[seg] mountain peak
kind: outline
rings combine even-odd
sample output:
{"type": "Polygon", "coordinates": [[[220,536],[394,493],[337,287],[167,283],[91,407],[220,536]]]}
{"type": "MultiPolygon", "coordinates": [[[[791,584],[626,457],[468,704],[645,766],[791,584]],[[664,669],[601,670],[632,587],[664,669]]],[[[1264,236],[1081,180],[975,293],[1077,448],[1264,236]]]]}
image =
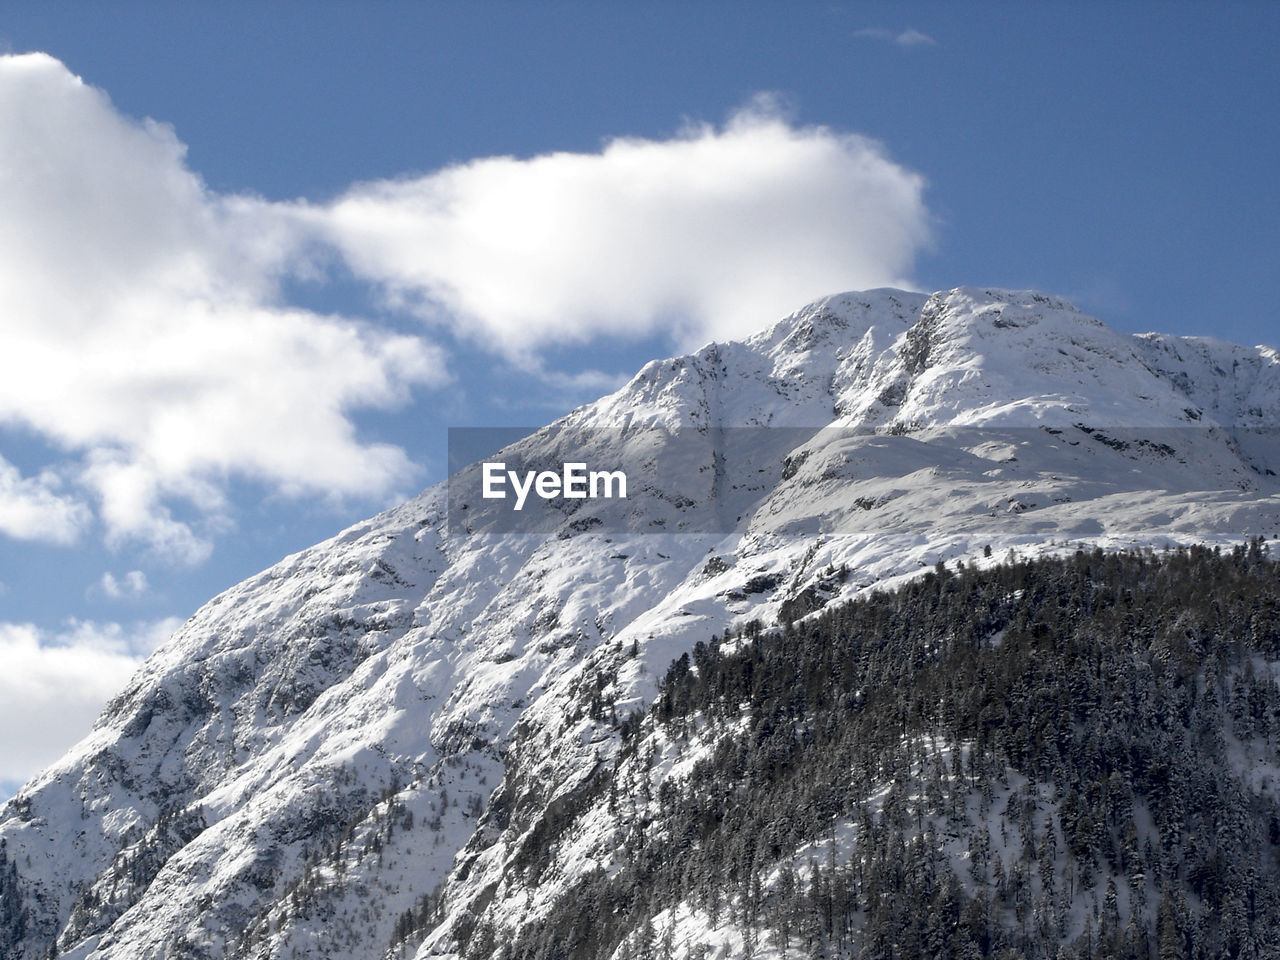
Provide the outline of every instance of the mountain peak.
{"type": "Polygon", "coordinates": [[[1276,363],[1274,351],[1157,335],[1135,337],[1118,333],[1064,299],[1036,291],[959,287],[929,294],[889,289],[845,293],[820,298],[744,341],[711,344],[688,356],[650,363],[618,393],[589,409],[595,414],[629,423],[816,426],[832,424],[876,430],[913,430],[931,426],[992,424],[1068,426],[1082,420],[1116,426],[1170,427],[1232,422],[1250,411],[1275,410],[1263,372],[1276,363]],[[1195,376],[1175,369],[1190,363],[1197,368],[1195,376]],[[1187,384],[1203,380],[1198,393],[1187,384]],[[1206,393],[1210,381],[1222,387],[1206,393]]]}

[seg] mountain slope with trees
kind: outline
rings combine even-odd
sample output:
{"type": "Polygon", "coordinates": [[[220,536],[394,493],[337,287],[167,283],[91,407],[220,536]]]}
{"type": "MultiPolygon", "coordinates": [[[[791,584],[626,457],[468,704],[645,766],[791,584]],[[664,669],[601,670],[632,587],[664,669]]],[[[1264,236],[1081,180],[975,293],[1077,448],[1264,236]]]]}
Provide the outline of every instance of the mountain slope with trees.
{"type": "Polygon", "coordinates": [[[574,808],[555,818],[521,871],[534,888],[583,851],[582,835],[593,834],[594,868],[533,922],[489,917],[470,933],[465,956],[553,960],[714,955],[716,945],[763,955],[811,957],[1253,958],[1277,955],[1280,945],[1280,572],[1256,542],[1227,553],[1201,548],[1159,554],[1093,552],[992,566],[942,567],[904,586],[783,627],[709,638],[672,664],[649,711],[620,723],[622,747],[574,808]]]}
{"type": "MultiPolygon", "coordinates": [[[[693,684],[714,635],[724,659],[791,622],[798,637],[827,610],[927,575],[940,562],[956,582],[1000,559],[1205,544],[1280,537],[1280,452],[1273,421],[1280,404],[1280,360],[1275,351],[1198,338],[1119,334],[1059,298],[1031,291],[960,288],[931,294],[885,289],[824,297],[750,338],[647,364],[623,387],[496,452],[532,464],[655,465],[626,501],[564,501],[537,533],[506,534],[475,509],[460,518],[446,483],[291,557],[212,599],[153,654],[80,743],[0,806],[0,956],[21,960],[293,958],[372,960],[385,956],[457,957],[459,950],[534,949],[569,892],[591,882],[610,849],[629,849],[643,873],[647,843],[661,849],[665,834],[641,828],[658,792],[682,810],[677,779],[720,749],[699,731],[756,732],[774,761],[739,743],[729,759],[771,791],[774,777],[826,775],[788,750],[811,739],[844,745],[859,790],[890,760],[857,747],[880,742],[856,710],[820,721],[861,731],[852,743],[796,710],[829,709],[806,673],[796,704],[772,702],[761,730],[749,704],[721,718],[693,684]],[[653,703],[666,714],[648,734],[639,725],[653,703]],[[617,810],[595,804],[609,782],[617,810]],[[687,655],[689,677],[664,676],[687,655]],[[515,942],[497,935],[518,923],[515,942]]],[[[1054,845],[1052,891],[1023,882],[1014,915],[1034,919],[1037,897],[1055,908],[1072,944],[1088,918],[1096,940],[1112,879],[1118,911],[1141,889],[1158,915],[1156,888],[1071,851],[1069,795],[1051,800],[1043,772],[991,757],[988,739],[1024,735],[981,725],[950,699],[951,726],[937,727],[925,697],[950,697],[935,651],[904,645],[843,677],[901,738],[897,788],[859,798],[871,820],[910,809],[914,831],[884,834],[884,843],[911,843],[946,826],[912,797],[950,795],[955,822],[973,822],[1035,790],[1037,830],[1052,812],[1054,845]],[[1088,875],[1099,898],[1097,919],[1059,891],[1088,875]],[[962,778],[981,774],[999,785],[961,801],[962,778]]],[[[671,863],[696,864],[700,845],[728,844],[739,863],[708,879],[659,877],[660,898],[595,925],[630,950],[626,923],[648,919],[677,953],[686,929],[717,929],[708,911],[736,910],[727,956],[772,947],[768,913],[776,884],[812,892],[811,860],[845,870],[854,829],[847,783],[833,835],[808,837],[795,818],[733,821],[775,839],[750,862],[801,843],[775,876],[747,871],[744,852],[711,828],[732,798],[671,823],[687,846],[667,849],[671,863]],[[683,896],[723,880],[724,892],[706,903],[683,896]]],[[[1012,827],[969,854],[965,839],[941,845],[967,904],[969,861],[1010,874],[1012,827]]],[[[1254,795],[1271,771],[1234,718],[1212,762],[1255,765],[1254,795]]],[[[1028,750],[1076,743],[1027,714],[1028,750]]],[[[1047,685],[1056,700],[1018,694],[1059,721],[1074,690],[1047,685]]],[[[1147,801],[1133,804],[1136,835],[1155,837],[1156,817],[1147,801]]],[[[1193,889],[1180,916],[1205,917],[1193,889]]],[[[983,641],[1000,655],[1009,627],[983,641]]]]}

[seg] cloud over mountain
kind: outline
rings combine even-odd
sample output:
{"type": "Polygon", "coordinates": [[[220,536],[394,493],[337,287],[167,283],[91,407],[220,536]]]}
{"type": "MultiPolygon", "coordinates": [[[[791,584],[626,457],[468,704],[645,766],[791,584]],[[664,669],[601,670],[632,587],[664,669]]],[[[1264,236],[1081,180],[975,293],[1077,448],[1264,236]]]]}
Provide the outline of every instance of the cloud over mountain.
{"type": "Polygon", "coordinates": [[[142,543],[164,558],[198,564],[229,521],[229,483],[245,479],[291,496],[384,498],[419,479],[403,448],[362,438],[352,415],[362,409],[403,407],[417,389],[449,382],[446,354],[436,342],[443,332],[555,378],[583,373],[544,367],[538,353],[547,346],[663,334],[679,344],[744,335],[791,306],[830,289],[902,283],[931,228],[920,176],[893,162],[878,143],[859,136],[789,123],[764,97],[719,127],[692,124],[669,140],[615,139],[597,152],[478,159],[414,178],[357,184],[331,202],[278,202],[212,191],[188,165],[185,146],[166,124],[123,117],[106,96],[45,54],[0,57],[0,325],[6,348],[0,359],[0,427],[21,431],[53,452],[36,478],[25,463],[0,462],[0,533],[67,543],[94,528],[111,544],[142,543]],[[332,266],[348,270],[368,287],[369,305],[428,321],[418,333],[290,304],[286,279],[323,285],[332,266]]]}
{"type": "Polygon", "coordinates": [[[390,296],[432,319],[443,319],[460,331],[520,351],[535,350],[548,339],[582,341],[596,337],[670,330],[687,345],[747,335],[801,300],[831,289],[902,284],[931,229],[920,176],[894,163],[876,141],[819,127],[798,127],[788,123],[766,98],[735,114],[722,128],[693,124],[671,140],[614,139],[596,153],[552,153],[529,158],[495,157],[471,161],[414,179],[357,185],[325,211],[313,211],[318,224],[356,272],[382,285],[390,296]]]}

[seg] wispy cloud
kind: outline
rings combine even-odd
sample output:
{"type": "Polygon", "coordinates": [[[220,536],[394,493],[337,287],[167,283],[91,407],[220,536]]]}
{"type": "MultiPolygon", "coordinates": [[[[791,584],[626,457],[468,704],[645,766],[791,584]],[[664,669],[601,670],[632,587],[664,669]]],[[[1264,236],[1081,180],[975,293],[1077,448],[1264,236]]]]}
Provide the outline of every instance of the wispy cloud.
{"type": "Polygon", "coordinates": [[[881,28],[870,27],[856,30],[853,36],[893,43],[899,46],[908,48],[930,46],[938,46],[938,41],[932,37],[914,28],[909,27],[904,30],[897,31],[881,28]]]}
{"type": "Polygon", "coordinates": [[[135,599],[145,594],[148,588],[148,581],[144,572],[140,570],[131,570],[121,577],[117,577],[110,572],[104,572],[96,586],[106,597],[118,600],[135,599]]]}

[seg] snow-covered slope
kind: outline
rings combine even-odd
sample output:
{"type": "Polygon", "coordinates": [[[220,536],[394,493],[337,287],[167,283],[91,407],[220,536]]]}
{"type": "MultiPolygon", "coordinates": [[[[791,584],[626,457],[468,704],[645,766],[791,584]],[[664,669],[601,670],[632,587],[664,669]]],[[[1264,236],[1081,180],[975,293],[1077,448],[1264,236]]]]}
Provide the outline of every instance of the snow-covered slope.
{"type": "Polygon", "coordinates": [[[953,558],[1074,548],[1280,536],[1280,463],[1270,429],[1280,405],[1280,360],[1274,351],[1200,339],[1119,335],[1060,300],[1040,294],[964,288],[930,295],[884,290],[827,297],[742,343],[713,344],[688,357],[650,363],[617,393],[578,410],[523,442],[526,447],[606,446],[652,426],[681,431],[757,427],[746,442],[707,445],[705,462],[658,476],[637,501],[671,533],[612,532],[580,524],[532,537],[451,528],[443,485],[283,562],[212,600],[157,651],[83,741],[0,810],[0,955],[68,957],[262,956],[379,957],[412,928],[422,956],[448,954],[456,935],[487,911],[534,911],[550,891],[522,889],[511,867],[538,842],[539,822],[509,818],[512,808],[555,810],[617,745],[611,719],[649,701],[670,660],[727,626],[794,615],[953,558]]]}

